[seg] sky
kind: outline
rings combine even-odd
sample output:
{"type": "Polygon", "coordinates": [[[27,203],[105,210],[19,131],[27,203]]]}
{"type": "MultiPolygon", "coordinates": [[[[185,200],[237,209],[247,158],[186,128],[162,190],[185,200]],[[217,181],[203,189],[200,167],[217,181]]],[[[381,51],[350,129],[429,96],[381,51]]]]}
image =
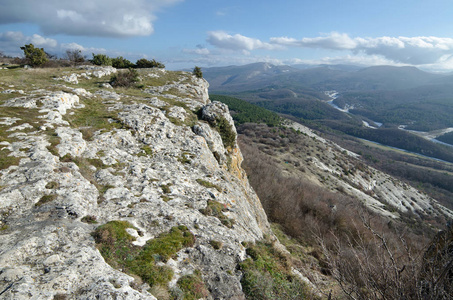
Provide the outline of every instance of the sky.
{"type": "Polygon", "coordinates": [[[139,58],[156,59],[172,70],[192,68],[196,66],[205,67],[240,65],[257,62],[280,64],[333,64],[414,66],[427,71],[440,72],[453,72],[453,0],[283,0],[277,1],[257,0],[78,0],[0,0],[0,51],[5,55],[22,56],[21,46],[31,43],[47,52],[62,57],[67,50],[79,50],[90,59],[93,53],[102,53],[114,57],[122,56],[134,62],[139,58]]]}

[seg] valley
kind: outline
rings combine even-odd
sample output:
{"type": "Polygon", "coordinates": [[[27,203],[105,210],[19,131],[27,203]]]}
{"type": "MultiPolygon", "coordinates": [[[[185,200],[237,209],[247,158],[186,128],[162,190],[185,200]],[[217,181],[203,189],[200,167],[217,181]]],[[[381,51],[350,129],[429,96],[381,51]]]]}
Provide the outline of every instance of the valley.
{"type": "MultiPolygon", "coordinates": [[[[415,274],[419,274],[419,261],[411,259],[412,255],[421,256],[431,237],[452,218],[451,187],[451,177],[453,173],[453,165],[391,149],[386,146],[373,147],[373,143],[342,135],[314,131],[303,125],[283,118],[279,124],[267,125],[268,118],[254,118],[253,105],[225,96],[211,95],[211,99],[228,103],[239,133],[238,141],[244,156],[244,166],[251,184],[258,194],[275,233],[292,255],[293,262],[301,273],[319,294],[339,300],[353,292],[360,295],[364,282],[354,282],[354,277],[343,268],[352,268],[370,280],[386,287],[386,293],[398,290],[397,285],[405,289],[418,284],[415,274]],[[395,264],[401,269],[404,263],[415,273],[407,273],[398,278],[379,276],[391,268],[391,255],[399,255],[395,264]],[[376,248],[382,248],[382,243],[391,242],[391,246],[383,253],[377,253],[376,248]],[[258,123],[247,123],[242,120],[251,120],[258,123]],[[362,260],[358,257],[368,256],[368,260],[362,260]],[[348,253],[355,253],[352,258],[348,253]]],[[[367,286],[367,290],[380,291],[378,287],[367,286]]],[[[412,290],[397,293],[412,294],[412,290]]]]}

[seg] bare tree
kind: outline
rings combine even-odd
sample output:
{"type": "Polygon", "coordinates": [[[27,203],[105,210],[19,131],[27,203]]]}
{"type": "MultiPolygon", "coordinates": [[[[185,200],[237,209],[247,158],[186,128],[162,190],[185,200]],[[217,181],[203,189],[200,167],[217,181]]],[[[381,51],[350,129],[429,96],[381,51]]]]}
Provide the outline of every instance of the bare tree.
{"type": "Polygon", "coordinates": [[[85,58],[82,54],[81,50],[75,49],[70,49],[66,50],[66,55],[67,59],[75,65],[85,62],[85,58]]]}
{"type": "Polygon", "coordinates": [[[397,234],[392,234],[379,227],[378,222],[374,222],[369,214],[361,213],[362,224],[357,224],[357,232],[348,236],[345,240],[332,233],[335,243],[326,243],[325,237],[317,236],[318,242],[322,249],[332,273],[333,278],[338,282],[345,295],[351,299],[453,299],[453,290],[452,286],[453,272],[452,262],[453,254],[452,231],[448,236],[448,231],[440,233],[434,239],[426,252],[426,247],[416,247],[415,243],[411,243],[407,232],[402,230],[397,234]],[[365,228],[364,232],[358,228],[365,228]]]}

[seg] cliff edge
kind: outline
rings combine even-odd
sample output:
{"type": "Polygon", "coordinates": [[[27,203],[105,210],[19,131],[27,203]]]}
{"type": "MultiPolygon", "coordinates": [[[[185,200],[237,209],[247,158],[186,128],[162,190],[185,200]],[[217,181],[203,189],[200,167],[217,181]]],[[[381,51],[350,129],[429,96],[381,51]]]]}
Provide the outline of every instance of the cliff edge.
{"type": "Polygon", "coordinates": [[[241,166],[242,156],[236,142],[236,129],[225,105],[209,100],[206,81],[184,72],[170,72],[158,69],[140,70],[140,88],[112,89],[109,85],[109,75],[118,71],[111,68],[82,67],[77,69],[0,70],[0,292],[3,299],[154,299],[167,288],[183,294],[187,284],[199,285],[199,296],[210,299],[242,299],[241,274],[235,266],[246,257],[244,244],[262,239],[270,230],[265,213],[241,166]]]}

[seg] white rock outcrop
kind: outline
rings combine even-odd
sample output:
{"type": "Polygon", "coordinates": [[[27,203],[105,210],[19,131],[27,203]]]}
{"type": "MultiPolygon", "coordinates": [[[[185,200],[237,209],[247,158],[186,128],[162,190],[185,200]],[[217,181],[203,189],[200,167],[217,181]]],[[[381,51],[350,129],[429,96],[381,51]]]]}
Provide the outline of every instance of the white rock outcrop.
{"type": "MultiPolygon", "coordinates": [[[[11,156],[21,157],[19,163],[0,170],[0,289],[2,299],[53,299],[58,295],[67,299],[155,299],[147,286],[132,276],[110,266],[97,249],[92,234],[96,227],[113,220],[129,221],[137,230],[129,230],[133,236],[139,234],[135,244],[140,247],[150,240],[178,225],[184,225],[197,237],[194,246],[183,249],[165,264],[175,272],[169,286],[173,288],[179,277],[199,270],[209,292],[208,299],[243,299],[240,281],[241,273],[236,270],[237,263],[245,258],[245,249],[241,242],[255,241],[270,233],[266,216],[240,165],[242,158],[239,148],[225,149],[219,133],[208,123],[219,116],[232,123],[227,107],[219,103],[210,103],[207,93],[207,81],[195,79],[196,84],[180,83],[168,84],[158,91],[150,87],[148,92],[157,95],[135,101],[113,92],[92,93],[79,89],[68,92],[48,92],[43,96],[29,96],[7,100],[3,106],[39,110],[42,129],[31,131],[26,125],[12,132],[19,135],[0,145],[0,149],[7,148],[11,156]],[[83,128],[72,127],[66,116],[82,109],[79,97],[95,97],[106,105],[114,118],[108,120],[118,125],[107,129],[93,130],[90,139],[84,139],[83,128]],[[225,208],[224,214],[233,226],[227,226],[217,217],[204,214],[203,210],[213,199],[225,208]],[[171,88],[178,90],[171,100],[181,102],[183,106],[169,106],[165,101],[171,94],[171,88]],[[203,119],[194,121],[189,118],[198,108],[203,110],[203,119]],[[95,216],[98,224],[82,223],[82,217],[95,216]],[[210,243],[213,239],[223,245],[221,249],[214,249],[210,243]],[[190,119],[193,123],[189,126],[184,124],[190,119]]],[[[1,118],[1,124],[23,124],[27,116],[1,118]]]]}

